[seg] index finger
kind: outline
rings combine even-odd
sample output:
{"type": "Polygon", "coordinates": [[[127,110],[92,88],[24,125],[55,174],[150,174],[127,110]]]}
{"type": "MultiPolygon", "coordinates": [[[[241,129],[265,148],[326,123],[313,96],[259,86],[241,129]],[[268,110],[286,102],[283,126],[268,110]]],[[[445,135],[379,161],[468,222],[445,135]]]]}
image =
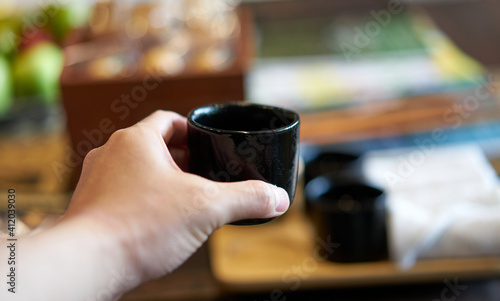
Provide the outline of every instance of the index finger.
{"type": "Polygon", "coordinates": [[[186,144],[187,140],[187,119],[181,115],[177,113],[170,111],[158,110],[153,113],[138,123],[143,124],[150,126],[156,130],[157,130],[165,142],[165,143],[173,145],[182,145],[186,144]]]}

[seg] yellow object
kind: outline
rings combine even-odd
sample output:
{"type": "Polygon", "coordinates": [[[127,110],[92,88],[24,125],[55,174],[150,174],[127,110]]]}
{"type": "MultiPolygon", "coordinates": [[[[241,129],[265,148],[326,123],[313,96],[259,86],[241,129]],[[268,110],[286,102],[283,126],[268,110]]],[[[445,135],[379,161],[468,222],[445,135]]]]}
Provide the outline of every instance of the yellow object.
{"type": "Polygon", "coordinates": [[[443,77],[443,78],[451,80],[474,80],[481,77],[485,74],[485,70],[482,65],[459,49],[449,38],[439,31],[432,21],[428,18],[420,15],[414,19],[416,31],[425,45],[427,45],[431,59],[443,77]]]}

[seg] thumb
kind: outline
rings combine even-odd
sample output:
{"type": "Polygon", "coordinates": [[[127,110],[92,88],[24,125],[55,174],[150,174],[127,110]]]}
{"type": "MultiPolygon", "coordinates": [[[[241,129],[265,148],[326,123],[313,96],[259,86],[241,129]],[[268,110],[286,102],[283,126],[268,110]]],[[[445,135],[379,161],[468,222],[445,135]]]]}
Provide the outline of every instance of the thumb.
{"type": "Polygon", "coordinates": [[[219,210],[216,210],[221,214],[219,221],[224,224],[246,219],[252,219],[271,218],[281,215],[287,211],[290,203],[288,194],[285,190],[271,184],[256,180],[248,180],[248,181],[228,183],[221,183],[224,193],[217,203],[219,210]]]}

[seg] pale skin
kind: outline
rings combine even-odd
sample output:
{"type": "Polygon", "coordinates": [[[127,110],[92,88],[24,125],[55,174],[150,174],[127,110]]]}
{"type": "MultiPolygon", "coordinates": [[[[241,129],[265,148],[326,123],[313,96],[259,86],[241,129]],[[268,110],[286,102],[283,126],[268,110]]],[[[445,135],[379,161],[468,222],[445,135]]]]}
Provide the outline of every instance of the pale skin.
{"type": "Polygon", "coordinates": [[[16,269],[17,285],[15,294],[8,292],[6,282],[8,271],[6,241],[2,241],[0,250],[1,300],[117,300],[122,294],[147,281],[158,278],[175,270],[198,249],[213,231],[228,223],[249,218],[265,218],[279,216],[288,209],[289,200],[286,192],[282,189],[260,181],[250,181],[231,183],[219,183],[185,172],[187,153],[187,126],[185,118],[173,112],[157,111],[134,126],[114,133],[105,145],[90,152],[85,159],[82,174],[67,211],[54,225],[18,239],[16,247],[18,261],[16,269]]]}

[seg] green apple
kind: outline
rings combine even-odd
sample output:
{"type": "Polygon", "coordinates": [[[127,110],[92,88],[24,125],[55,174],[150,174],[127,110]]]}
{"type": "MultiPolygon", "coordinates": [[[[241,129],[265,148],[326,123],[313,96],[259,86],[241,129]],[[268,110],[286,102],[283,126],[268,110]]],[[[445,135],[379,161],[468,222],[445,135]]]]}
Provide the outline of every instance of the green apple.
{"type": "Polygon", "coordinates": [[[10,75],[10,69],[8,60],[2,56],[0,56],[0,117],[5,116],[9,111],[12,105],[12,83],[10,75]]]}
{"type": "Polygon", "coordinates": [[[71,30],[85,25],[88,21],[91,14],[92,6],[84,1],[75,1],[65,4],[51,4],[44,8],[45,15],[49,16],[48,27],[52,34],[56,39],[57,41],[62,42],[71,30]]]}
{"type": "Polygon", "coordinates": [[[25,98],[36,99],[46,104],[52,104],[58,100],[60,91],[59,80],[62,71],[64,58],[62,50],[58,46],[51,42],[41,42],[22,52],[14,59],[12,70],[12,76],[14,83],[14,89],[16,97],[25,98]]]}

